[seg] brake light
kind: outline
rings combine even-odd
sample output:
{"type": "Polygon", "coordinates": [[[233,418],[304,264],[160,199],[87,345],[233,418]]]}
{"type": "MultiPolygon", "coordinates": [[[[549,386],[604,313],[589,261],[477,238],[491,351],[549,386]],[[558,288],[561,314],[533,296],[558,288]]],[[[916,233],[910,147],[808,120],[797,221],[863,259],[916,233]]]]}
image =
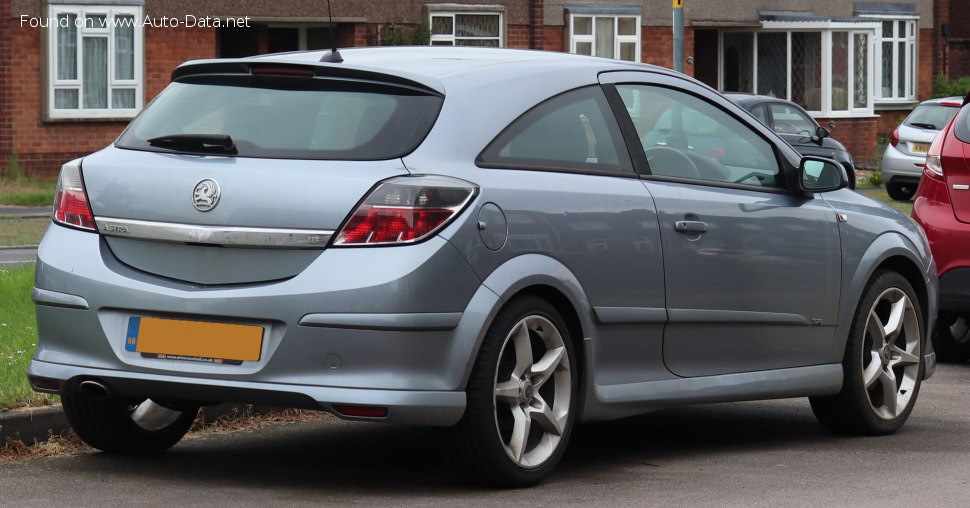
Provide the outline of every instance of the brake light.
{"type": "Polygon", "coordinates": [[[57,185],[54,203],[53,216],[54,222],[76,228],[91,231],[96,231],[95,220],[89,204],[83,182],[81,171],[81,160],[77,159],[62,166],[57,185]]]}
{"type": "Polygon", "coordinates": [[[894,148],[897,146],[899,142],[899,138],[898,129],[895,129],[892,133],[890,138],[891,144],[894,148]]]}
{"type": "Polygon", "coordinates": [[[440,176],[409,176],[392,178],[379,184],[355,210],[337,235],[334,241],[334,246],[393,245],[415,243],[427,238],[445,226],[448,222],[459,214],[477,192],[477,187],[469,182],[453,178],[440,176]]]}
{"type": "Polygon", "coordinates": [[[946,136],[947,129],[945,129],[937,134],[931,144],[927,153],[925,167],[927,173],[937,176],[942,176],[944,174],[941,157],[943,140],[946,136]]]}

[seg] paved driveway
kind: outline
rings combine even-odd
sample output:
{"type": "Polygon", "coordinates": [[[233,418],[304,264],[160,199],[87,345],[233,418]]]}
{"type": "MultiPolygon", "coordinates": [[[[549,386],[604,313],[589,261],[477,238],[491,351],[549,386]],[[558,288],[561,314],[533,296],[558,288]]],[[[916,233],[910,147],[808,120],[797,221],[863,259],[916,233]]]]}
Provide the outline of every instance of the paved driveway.
{"type": "Polygon", "coordinates": [[[970,364],[958,366],[944,365],[924,388],[910,422],[896,435],[879,438],[848,438],[829,435],[817,425],[805,400],[709,405],[667,410],[627,420],[581,427],[556,475],[534,489],[514,491],[488,490],[465,485],[440,460],[433,435],[428,429],[342,422],[333,418],[186,440],[167,454],[148,458],[113,457],[92,453],[76,457],[39,459],[0,466],[0,495],[7,506],[213,505],[408,504],[453,506],[473,503],[500,506],[618,505],[735,506],[825,505],[836,506],[967,506],[970,493],[970,364]]]}

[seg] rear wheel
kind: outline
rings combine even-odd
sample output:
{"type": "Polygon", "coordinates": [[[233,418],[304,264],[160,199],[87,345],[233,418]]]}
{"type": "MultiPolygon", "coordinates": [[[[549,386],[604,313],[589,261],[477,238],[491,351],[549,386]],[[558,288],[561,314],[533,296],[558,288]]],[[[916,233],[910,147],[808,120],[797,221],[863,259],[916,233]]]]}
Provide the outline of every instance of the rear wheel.
{"type": "Polygon", "coordinates": [[[575,359],[569,333],[558,311],[546,301],[530,295],[513,300],[499,312],[485,337],[467,386],[467,408],[458,425],[443,430],[446,452],[472,481],[508,487],[521,487],[537,483],[552,470],[561,458],[570,436],[575,416],[577,381],[575,359]]]}
{"type": "Polygon", "coordinates": [[[175,445],[189,430],[198,412],[198,406],[174,409],[158,404],[149,398],[131,405],[117,398],[96,399],[80,393],[62,395],[62,403],[65,414],[72,428],[85,443],[104,452],[131,454],[162,452],[175,445]]]}
{"type": "Polygon", "coordinates": [[[966,362],[970,357],[970,313],[941,312],[938,317],[933,331],[932,340],[935,351],[939,360],[943,362],[966,362]]]}
{"type": "Polygon", "coordinates": [[[916,189],[916,184],[903,183],[897,182],[887,182],[886,187],[887,193],[891,199],[898,201],[909,201],[915,195],[916,189]]]}
{"type": "Polygon", "coordinates": [[[899,429],[908,418],[915,404],[923,375],[923,331],[919,303],[911,286],[906,279],[896,272],[880,271],[875,274],[864,292],[854,317],[843,360],[844,381],[841,392],[833,396],[810,398],[811,406],[820,423],[834,432],[875,435],[892,433],[899,429]]]}

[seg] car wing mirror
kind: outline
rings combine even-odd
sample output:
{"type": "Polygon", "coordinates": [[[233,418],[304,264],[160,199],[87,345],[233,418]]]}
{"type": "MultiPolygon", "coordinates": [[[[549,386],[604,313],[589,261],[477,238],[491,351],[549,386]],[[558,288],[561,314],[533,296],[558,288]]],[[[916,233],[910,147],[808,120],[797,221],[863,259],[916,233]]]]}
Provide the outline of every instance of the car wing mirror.
{"type": "Polygon", "coordinates": [[[826,192],[838,190],[844,188],[848,185],[848,179],[844,167],[839,163],[830,159],[812,156],[806,156],[801,159],[799,167],[799,185],[801,190],[805,192],[826,192]]]}
{"type": "Polygon", "coordinates": [[[827,128],[820,126],[818,126],[815,132],[815,136],[820,139],[822,139],[826,138],[830,136],[830,132],[827,128]]]}

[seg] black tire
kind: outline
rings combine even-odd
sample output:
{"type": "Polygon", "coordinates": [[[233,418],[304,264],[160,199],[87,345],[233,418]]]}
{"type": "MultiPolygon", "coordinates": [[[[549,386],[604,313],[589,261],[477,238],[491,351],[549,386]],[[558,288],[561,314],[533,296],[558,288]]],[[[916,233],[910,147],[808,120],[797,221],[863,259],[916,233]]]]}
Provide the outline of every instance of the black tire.
{"type": "MultiPolygon", "coordinates": [[[[550,473],[562,457],[573,428],[577,404],[577,372],[579,368],[567,326],[555,307],[543,299],[529,295],[511,300],[497,315],[483,340],[466,388],[467,402],[465,413],[459,423],[450,428],[440,429],[444,454],[466,478],[476,483],[504,487],[525,487],[537,483],[550,473]],[[512,455],[512,447],[507,447],[500,427],[504,410],[511,412],[513,404],[497,400],[496,389],[500,372],[508,372],[508,354],[503,346],[509,344],[514,347],[512,333],[522,322],[535,316],[543,318],[553,325],[560,335],[564,346],[568,376],[557,367],[555,380],[543,384],[535,390],[536,398],[545,397],[543,390],[552,385],[555,390],[560,390],[558,382],[568,378],[569,384],[566,420],[554,449],[549,457],[533,467],[523,467],[512,455]]],[[[533,427],[537,425],[539,434],[547,432],[540,423],[532,423],[533,427]]],[[[532,440],[527,436],[522,449],[527,451],[532,440]]],[[[530,331],[530,340],[535,351],[536,338],[530,331]]],[[[535,403],[531,400],[520,407],[535,403]]],[[[536,444],[531,450],[539,449],[536,444]]]]}
{"type": "MultiPolygon", "coordinates": [[[[133,410],[126,402],[118,398],[96,399],[80,393],[62,395],[62,405],[69,424],[82,440],[92,447],[108,453],[127,454],[139,454],[160,453],[174,446],[189,430],[198,412],[198,406],[182,408],[170,423],[150,430],[141,426],[132,418],[133,410]]],[[[150,398],[142,403],[151,403],[150,398]]]]}
{"type": "Polygon", "coordinates": [[[888,182],[886,185],[886,191],[890,198],[896,201],[901,201],[903,202],[910,201],[915,194],[917,185],[915,184],[910,184],[895,182],[888,182]]]}
{"type": "MultiPolygon", "coordinates": [[[[843,370],[844,374],[842,390],[836,395],[810,398],[811,407],[819,422],[828,429],[837,433],[867,435],[881,435],[893,433],[901,427],[908,418],[916,402],[925,367],[924,352],[926,342],[919,302],[909,282],[901,275],[895,271],[880,270],[874,274],[863,293],[854,315],[843,359],[843,370]],[[888,412],[888,407],[874,407],[873,398],[883,400],[880,395],[883,384],[877,381],[867,387],[863,376],[869,366],[880,372],[887,370],[886,364],[880,360],[882,356],[872,357],[875,342],[872,332],[866,331],[872,309],[881,315],[887,310],[882,302],[878,308],[875,303],[884,295],[895,290],[901,290],[911,303],[914,313],[905,313],[906,327],[890,334],[892,338],[885,350],[891,351],[891,347],[901,341],[913,344],[912,360],[903,367],[889,367],[890,371],[904,372],[903,382],[894,385],[897,391],[893,395],[905,398],[904,407],[899,408],[898,399],[893,396],[894,405],[893,417],[880,416],[881,411],[888,412]],[[865,360],[869,355],[869,365],[865,360]]],[[[896,373],[894,379],[898,379],[901,374],[896,373]]],[[[894,360],[897,355],[890,353],[894,360]]]]}
{"type": "Polygon", "coordinates": [[[944,312],[939,313],[932,335],[933,346],[939,361],[951,363],[963,363],[970,359],[970,313],[944,312]]]}

